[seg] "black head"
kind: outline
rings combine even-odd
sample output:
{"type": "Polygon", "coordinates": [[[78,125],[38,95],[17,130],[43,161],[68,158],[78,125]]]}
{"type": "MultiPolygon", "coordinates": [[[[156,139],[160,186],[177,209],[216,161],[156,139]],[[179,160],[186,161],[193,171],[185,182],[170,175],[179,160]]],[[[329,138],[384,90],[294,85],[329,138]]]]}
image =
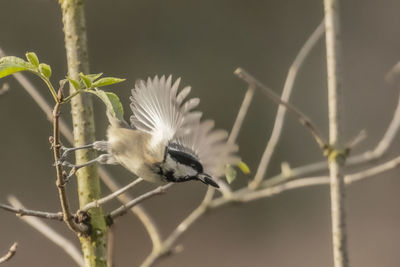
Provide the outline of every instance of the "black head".
{"type": "Polygon", "coordinates": [[[203,173],[203,166],[199,161],[193,154],[189,153],[187,149],[179,147],[176,145],[171,145],[166,148],[163,165],[160,168],[160,175],[164,176],[167,181],[176,182],[183,182],[191,180],[199,180],[208,185],[211,185],[218,188],[218,184],[207,174],[203,173]]]}

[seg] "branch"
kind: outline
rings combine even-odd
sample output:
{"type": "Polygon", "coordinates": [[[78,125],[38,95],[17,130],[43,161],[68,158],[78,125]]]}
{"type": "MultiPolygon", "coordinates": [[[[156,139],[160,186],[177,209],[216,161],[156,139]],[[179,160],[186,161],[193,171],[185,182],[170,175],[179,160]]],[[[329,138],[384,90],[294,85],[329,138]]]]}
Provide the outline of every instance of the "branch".
{"type": "Polygon", "coordinates": [[[20,208],[15,208],[15,207],[3,204],[0,204],[0,208],[14,213],[18,216],[31,216],[48,219],[56,220],[61,221],[63,220],[63,216],[61,212],[55,213],[46,212],[40,211],[31,210],[20,208]]]}
{"type": "Polygon", "coordinates": [[[328,87],[329,125],[329,139],[330,145],[333,149],[328,157],[330,176],[331,207],[332,231],[334,262],[334,267],[349,267],[347,242],[346,219],[344,204],[345,193],[343,169],[346,155],[343,155],[342,129],[343,125],[341,118],[342,106],[342,94],[341,53],[340,27],[339,24],[339,0],[324,0],[326,36],[327,65],[328,87]]]}
{"type": "MultiPolygon", "coordinates": [[[[146,259],[143,263],[142,267],[151,265],[160,257],[169,253],[173,244],[186,230],[190,226],[199,218],[203,215],[212,201],[215,190],[211,188],[209,188],[202,203],[184,220],[179,225],[163,243],[160,250],[154,250],[146,259]]],[[[300,51],[292,65],[287,78],[284,89],[283,96],[289,98],[291,89],[299,68],[309,52],[323,33],[323,23],[321,23],[300,51]]],[[[236,140],[253,97],[256,83],[250,83],[236,118],[227,142],[234,143],[236,140]]],[[[285,115],[286,109],[280,107],[278,111],[277,120],[283,121],[283,116],[285,115]]],[[[223,199],[232,199],[232,193],[229,189],[228,193],[224,189],[223,194],[223,199]]],[[[282,125],[277,124],[274,131],[280,131],[279,127],[282,127],[282,125]]],[[[237,73],[239,69],[234,72],[237,73]]],[[[278,139],[280,134],[278,133],[278,139]]]]}
{"type": "MultiPolygon", "coordinates": [[[[183,220],[163,243],[160,250],[153,251],[145,260],[140,267],[145,267],[152,266],[161,256],[168,255],[176,241],[200,218],[209,210],[213,210],[224,206],[228,204],[249,202],[277,195],[290,190],[307,187],[322,185],[327,185],[331,182],[329,176],[319,176],[317,177],[301,178],[283,183],[278,185],[268,187],[261,190],[256,190],[246,187],[233,192],[230,198],[222,196],[218,198],[212,199],[212,195],[207,192],[206,196],[200,205],[187,217],[183,220]]],[[[363,171],[348,175],[344,177],[345,184],[347,185],[364,180],[364,179],[378,175],[398,167],[400,166],[400,156],[386,162],[363,171]]]]}
{"type": "MultiPolygon", "coordinates": [[[[64,34],[64,38],[68,68],[68,76],[73,79],[79,80],[79,73],[89,73],[89,65],[86,28],[85,13],[85,0],[59,0],[59,4],[61,8],[64,34]]],[[[107,261],[106,240],[106,234],[107,228],[103,212],[101,208],[93,208],[90,213],[90,223],[92,228],[97,230],[91,232],[89,236],[80,239],[84,256],[85,264],[89,266],[105,266],[107,261]]],[[[74,144],[75,147],[93,143],[95,140],[95,133],[93,107],[92,99],[89,94],[79,94],[71,99],[71,111],[73,124],[74,144]]],[[[87,204],[101,197],[100,182],[97,170],[97,164],[81,168],[76,174],[77,178],[77,188],[79,199],[79,207],[82,208],[87,204]]],[[[79,150],[75,152],[76,160],[76,164],[82,164],[87,162],[95,157],[95,152],[91,150],[79,150]]],[[[74,94],[76,90],[73,86],[70,86],[70,95],[74,94]]]]}
{"type": "Polygon", "coordinates": [[[293,114],[299,121],[303,125],[308,129],[318,144],[322,148],[326,148],[327,144],[322,137],[317,129],[313,124],[310,119],[305,116],[305,115],[292,105],[287,102],[282,100],[278,95],[269,88],[264,85],[254,77],[243,69],[239,68],[235,70],[234,74],[248,83],[249,85],[260,88],[264,94],[275,102],[283,106],[293,114]]]}
{"type": "Polygon", "coordinates": [[[182,221],[162,244],[159,250],[153,251],[144,261],[141,265],[141,267],[148,267],[152,265],[161,257],[165,255],[169,255],[172,250],[173,250],[173,246],[177,239],[206,212],[212,200],[214,192],[214,188],[209,187],[205,196],[203,200],[198,207],[191,212],[191,214],[182,221]]]}
{"type": "MultiPolygon", "coordinates": [[[[322,21],[307,40],[301,48],[298,53],[289,69],[281,96],[281,100],[287,103],[290,98],[294,84],[296,78],[299,70],[303,64],[305,60],[315,46],[318,41],[323,35],[325,29],[324,26],[324,19],[322,21]]],[[[254,179],[249,185],[253,189],[257,188],[264,177],[268,167],[276,146],[280,139],[281,134],[286,113],[286,107],[283,105],[279,105],[272,132],[270,138],[263,154],[254,179]]]]}
{"type": "MultiPolygon", "coordinates": [[[[305,187],[320,185],[328,185],[330,182],[330,176],[318,176],[320,177],[301,178],[291,181],[275,186],[252,192],[250,191],[235,192],[234,196],[234,201],[241,202],[247,202],[259,199],[273,196],[284,192],[290,190],[305,187]]],[[[347,185],[378,175],[398,167],[400,166],[400,156],[386,162],[368,169],[352,174],[344,176],[344,183],[347,185]]],[[[216,199],[210,207],[214,208],[229,202],[221,201],[221,199],[216,199]]]]}
{"type": "Polygon", "coordinates": [[[165,185],[157,187],[157,188],[142,195],[123,205],[111,212],[107,217],[113,220],[118,217],[123,215],[130,209],[134,206],[143,201],[154,196],[159,195],[165,193],[166,189],[167,189],[173,185],[173,183],[169,183],[165,185]]]}
{"type": "MultiPolygon", "coordinates": [[[[24,75],[25,74],[19,72],[13,74],[14,77],[27,92],[41,109],[45,114],[48,120],[52,122],[52,109],[51,107],[39,92],[33,85],[24,75]]],[[[161,243],[161,239],[159,231],[157,226],[154,221],[151,217],[140,205],[135,205],[131,210],[140,220],[147,231],[152,241],[153,245],[153,249],[157,249],[161,243]]],[[[117,191],[120,187],[112,176],[106,170],[102,165],[98,167],[99,174],[102,180],[105,184],[111,191],[117,191]]],[[[72,131],[65,121],[61,118],[59,118],[59,128],[62,135],[67,139],[70,144],[73,144],[73,136],[72,131]]],[[[119,201],[123,203],[127,203],[133,199],[133,197],[126,193],[118,197],[119,201]]],[[[6,55],[0,46],[0,57],[6,56],[6,55]]]]}
{"type": "Polygon", "coordinates": [[[114,199],[126,191],[143,181],[143,179],[142,178],[138,178],[126,186],[112,193],[107,196],[89,203],[87,204],[81,209],[80,210],[85,212],[89,210],[90,209],[99,207],[107,202],[112,200],[114,199]]]}
{"type": "MultiPolygon", "coordinates": [[[[153,250],[157,250],[161,245],[161,235],[157,226],[155,222],[151,216],[147,213],[145,209],[140,206],[140,203],[131,208],[131,210],[139,219],[142,223],[150,237],[153,246],[153,250]]],[[[99,169],[99,173],[101,176],[102,180],[111,191],[115,191],[122,187],[111,177],[111,176],[105,169],[100,166],[99,169]]],[[[134,198],[126,192],[124,194],[117,196],[118,200],[124,204],[133,201],[134,198]]]]}
{"type": "Polygon", "coordinates": [[[17,242],[14,242],[12,246],[11,246],[6,254],[0,258],[0,264],[10,260],[16,253],[16,251],[18,244],[17,242]]]}
{"type": "Polygon", "coordinates": [[[248,109],[250,105],[254,95],[255,88],[251,86],[249,86],[242,101],[242,103],[240,107],[233,126],[231,131],[227,142],[231,144],[235,143],[239,134],[241,128],[245,117],[248,111],[248,109]]]}
{"type": "MultiPolygon", "coordinates": [[[[382,137],[382,138],[375,147],[374,149],[368,150],[360,154],[349,157],[346,161],[346,165],[347,167],[358,165],[375,161],[383,157],[387,153],[399,131],[400,127],[400,93],[399,95],[397,104],[391,121],[387,127],[385,132],[382,137]]],[[[262,188],[264,188],[281,183],[294,178],[326,170],[328,169],[328,165],[326,161],[318,162],[302,166],[290,169],[290,174],[279,174],[265,180],[261,185],[262,188]]]]}
{"type": "MultiPolygon", "coordinates": [[[[77,248],[67,239],[55,231],[46,224],[37,218],[33,217],[19,217],[24,221],[42,234],[51,241],[61,248],[65,252],[80,266],[84,266],[83,259],[81,254],[77,248]]],[[[13,196],[8,196],[8,200],[13,207],[19,209],[24,209],[23,205],[18,199],[13,196]]]]}
{"type": "Polygon", "coordinates": [[[66,192],[65,185],[65,179],[66,175],[63,171],[61,164],[57,164],[59,161],[61,155],[60,152],[60,148],[59,123],[58,121],[60,113],[60,106],[63,98],[62,93],[62,89],[61,87],[57,95],[58,100],[54,107],[53,114],[53,136],[51,139],[51,143],[52,145],[54,158],[56,165],[55,165],[57,177],[56,183],[58,192],[64,221],[72,231],[79,234],[88,232],[88,227],[81,225],[76,224],[72,215],[69,208],[69,203],[66,192]]]}

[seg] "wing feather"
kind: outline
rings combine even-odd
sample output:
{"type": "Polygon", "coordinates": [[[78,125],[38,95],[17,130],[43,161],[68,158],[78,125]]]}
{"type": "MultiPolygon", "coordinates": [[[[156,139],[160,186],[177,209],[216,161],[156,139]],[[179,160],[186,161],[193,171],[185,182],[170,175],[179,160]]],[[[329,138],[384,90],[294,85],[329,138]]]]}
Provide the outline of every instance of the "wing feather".
{"type": "Polygon", "coordinates": [[[189,94],[191,89],[190,87],[186,87],[179,92],[180,77],[172,84],[172,77],[161,76],[161,79],[156,76],[152,79],[148,77],[147,81],[141,80],[135,83],[135,87],[132,91],[131,102],[130,106],[133,113],[131,117],[131,127],[148,132],[153,136],[151,144],[156,145],[162,142],[166,144],[184,134],[187,134],[192,126],[198,124],[201,117],[201,113],[192,111],[199,105],[200,100],[196,98],[185,100],[189,94]]]}
{"type": "Polygon", "coordinates": [[[204,169],[204,172],[215,178],[221,176],[224,172],[227,164],[237,164],[241,159],[235,154],[238,150],[238,146],[227,142],[228,133],[224,130],[214,130],[214,121],[210,120],[206,120],[199,124],[186,135],[178,138],[177,142],[179,146],[187,150],[184,152],[190,153],[198,158],[204,169]]]}
{"type": "Polygon", "coordinates": [[[236,153],[238,150],[238,145],[227,143],[228,132],[221,130],[214,130],[214,121],[210,120],[200,121],[203,113],[193,110],[200,104],[200,98],[195,98],[187,99],[191,90],[190,86],[184,87],[179,93],[180,77],[174,83],[171,76],[158,78],[156,75],[153,79],[148,78],[147,81],[141,80],[137,82],[134,89],[132,89],[131,104],[130,106],[133,113],[131,117],[131,126],[149,133],[153,136],[152,141],[153,145],[163,144],[168,145],[178,145],[181,150],[190,154],[197,158],[203,167],[204,172],[216,178],[223,174],[227,164],[236,164],[240,160],[236,153]]]}

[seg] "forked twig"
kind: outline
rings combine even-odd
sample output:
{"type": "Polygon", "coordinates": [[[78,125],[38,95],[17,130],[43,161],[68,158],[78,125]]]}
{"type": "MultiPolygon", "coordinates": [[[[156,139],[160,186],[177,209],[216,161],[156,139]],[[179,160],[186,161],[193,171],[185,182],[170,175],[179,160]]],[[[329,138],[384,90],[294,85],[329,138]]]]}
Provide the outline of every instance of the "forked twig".
{"type": "Polygon", "coordinates": [[[30,210],[22,208],[18,208],[8,205],[4,204],[0,204],[0,208],[4,210],[9,211],[14,213],[18,216],[31,216],[48,219],[56,220],[61,221],[63,220],[63,216],[61,212],[55,213],[46,212],[40,211],[30,210]]]}
{"type": "MultiPolygon", "coordinates": [[[[178,226],[162,244],[159,250],[155,250],[146,258],[141,267],[150,266],[160,257],[164,255],[168,255],[168,252],[171,251],[172,246],[175,242],[186,230],[190,226],[199,218],[203,215],[212,201],[215,191],[213,188],[208,188],[207,192],[204,199],[198,207],[185,219],[178,226]]],[[[247,112],[252,100],[256,86],[250,83],[236,118],[227,142],[234,143],[236,140],[247,112]]],[[[312,48],[319,37],[321,29],[323,30],[323,26],[320,25],[310,38],[311,40],[307,41],[308,44],[304,45],[300,52],[299,51],[300,56],[297,56],[292,66],[292,71],[289,72],[287,80],[285,84],[286,92],[290,91],[297,72],[297,68],[301,65],[309,51],[312,48]]],[[[224,190],[222,198],[228,201],[232,201],[232,193],[230,190],[227,195],[224,190]]],[[[278,116],[283,116],[285,109],[281,110],[281,112],[278,111],[278,116]]]]}
{"type": "Polygon", "coordinates": [[[131,201],[123,205],[111,212],[110,213],[107,217],[111,218],[113,220],[118,217],[121,216],[134,206],[147,199],[157,195],[163,194],[167,189],[173,185],[173,183],[169,183],[165,185],[157,187],[157,188],[139,196],[131,201]]]}
{"type": "Polygon", "coordinates": [[[79,210],[83,211],[87,211],[92,208],[96,208],[114,199],[136,185],[143,181],[143,179],[141,178],[137,178],[132,182],[116,191],[100,199],[94,201],[85,205],[84,207],[79,210]]]}
{"type": "Polygon", "coordinates": [[[282,105],[294,115],[299,121],[303,125],[308,129],[314,138],[318,145],[322,148],[326,148],[327,144],[326,142],[317,129],[311,121],[311,120],[295,107],[287,102],[282,100],[278,95],[269,88],[256,79],[256,78],[241,68],[235,70],[234,74],[245,81],[250,85],[260,88],[264,94],[278,104],[282,105]]]}
{"type": "MultiPolygon", "coordinates": [[[[321,22],[304,44],[299,51],[289,69],[282,92],[281,96],[281,100],[287,102],[289,101],[296,78],[299,71],[305,60],[320,39],[323,35],[325,29],[324,20],[321,21],[321,22]]],[[[282,131],[286,113],[286,107],[282,105],[279,105],[273,128],[271,135],[269,139],[266,147],[261,159],[254,178],[252,182],[248,185],[253,189],[259,186],[266,173],[273,154],[278,143],[279,142],[282,131]]]]}

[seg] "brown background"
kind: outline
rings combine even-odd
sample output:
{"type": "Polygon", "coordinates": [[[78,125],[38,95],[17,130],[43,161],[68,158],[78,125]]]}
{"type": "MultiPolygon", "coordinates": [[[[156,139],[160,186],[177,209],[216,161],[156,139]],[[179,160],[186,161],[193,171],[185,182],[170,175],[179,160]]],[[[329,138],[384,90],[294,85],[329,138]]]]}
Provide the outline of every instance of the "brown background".
{"type": "MultiPolygon", "coordinates": [[[[128,114],[129,90],[136,79],[163,73],[182,77],[184,85],[191,84],[194,89],[192,94],[201,98],[205,118],[214,118],[218,126],[230,130],[246,86],[231,73],[237,66],[244,67],[277,92],[281,91],[287,70],[298,50],[323,17],[323,1],[308,0],[298,1],[217,1],[213,0],[193,1],[176,0],[120,1],[87,1],[87,19],[91,69],[93,73],[103,72],[107,75],[127,78],[126,82],[111,89],[121,97],[128,114]]],[[[211,213],[201,219],[179,242],[185,246],[183,253],[163,260],[158,266],[333,266],[330,239],[329,193],[326,185],[283,193],[285,194],[239,206],[229,206],[211,213]]],[[[384,82],[384,75],[400,58],[400,2],[395,0],[349,0],[342,3],[342,17],[344,64],[345,137],[349,140],[362,129],[367,129],[368,137],[353,153],[357,153],[373,147],[381,137],[392,116],[397,100],[398,90],[384,82]]],[[[7,194],[16,194],[29,208],[54,211],[59,209],[48,137],[52,131],[41,111],[25,92],[11,77],[0,82],[8,81],[12,90],[0,98],[0,202],[6,202],[7,194]]],[[[400,199],[400,185],[398,169],[348,187],[347,201],[350,260],[353,266],[399,266],[400,214],[398,206],[400,199]]],[[[36,51],[41,60],[52,65],[54,83],[66,75],[66,64],[60,11],[55,0],[0,0],[0,46],[9,54],[23,57],[26,51],[36,51]]],[[[0,211],[0,251],[4,253],[14,240],[19,241],[18,255],[6,266],[71,266],[75,264],[61,250],[10,213],[0,211]]],[[[327,104],[324,42],[320,42],[307,61],[297,80],[292,102],[311,118],[327,137],[327,104]]],[[[238,140],[242,158],[255,170],[271,130],[277,106],[258,92],[238,140]]],[[[173,187],[166,195],[153,198],[145,204],[160,226],[165,237],[200,201],[206,189],[201,183],[188,183],[173,187]]],[[[267,176],[277,175],[282,160],[298,166],[324,159],[308,132],[290,116],[267,176]]],[[[128,215],[119,220],[116,226],[116,266],[137,266],[150,251],[150,242],[144,229],[135,217],[128,215]]],[[[96,100],[97,139],[104,139],[107,123],[103,105],[96,100]]],[[[119,166],[107,167],[123,185],[131,181],[132,175],[119,166]]],[[[51,222],[54,227],[76,242],[73,235],[61,223],[51,222]]],[[[47,90],[35,76],[27,75],[49,99],[47,90]]],[[[397,138],[386,159],[398,155],[399,142],[397,138]]],[[[154,187],[152,184],[143,184],[134,190],[134,195],[154,187]]],[[[71,182],[69,192],[76,208],[75,182],[71,182]]],[[[242,176],[233,186],[238,187],[248,183],[242,176]]],[[[69,118],[69,111],[64,109],[64,118],[69,118]]],[[[107,206],[108,211],[115,203],[107,206]]]]}

